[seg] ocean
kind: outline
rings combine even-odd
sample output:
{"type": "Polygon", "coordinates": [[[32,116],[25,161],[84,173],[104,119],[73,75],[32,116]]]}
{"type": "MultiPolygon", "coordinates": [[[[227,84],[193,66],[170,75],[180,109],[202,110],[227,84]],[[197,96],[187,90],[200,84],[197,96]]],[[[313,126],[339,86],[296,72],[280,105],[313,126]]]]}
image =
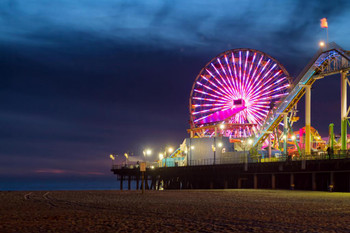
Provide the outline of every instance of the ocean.
{"type": "MultiPolygon", "coordinates": [[[[120,182],[116,178],[116,176],[96,177],[81,177],[76,177],[0,177],[0,191],[38,191],[43,190],[43,191],[66,190],[120,190],[120,182]]],[[[134,191],[136,188],[136,182],[132,180],[131,187],[134,191]]],[[[127,182],[123,182],[123,189],[127,190],[128,186],[127,182]]]]}

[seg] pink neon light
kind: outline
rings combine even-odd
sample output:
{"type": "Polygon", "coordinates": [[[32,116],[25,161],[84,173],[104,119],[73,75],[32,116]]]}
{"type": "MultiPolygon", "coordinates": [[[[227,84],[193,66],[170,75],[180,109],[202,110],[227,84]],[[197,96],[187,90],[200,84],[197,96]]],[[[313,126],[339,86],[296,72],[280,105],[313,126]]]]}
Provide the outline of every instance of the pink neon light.
{"type": "Polygon", "coordinates": [[[204,70],[195,84],[193,91],[192,102],[193,112],[193,120],[197,126],[204,125],[210,123],[226,120],[230,123],[254,123],[259,125],[253,129],[243,128],[238,132],[228,132],[229,135],[251,135],[254,130],[259,130],[270,110],[270,101],[274,100],[277,104],[282,98],[288,94],[289,83],[281,68],[272,60],[268,57],[258,52],[252,52],[248,50],[242,50],[225,54],[216,58],[214,63],[210,63],[204,70]],[[244,107],[238,107],[233,105],[233,100],[243,99],[245,103],[244,107]]]}

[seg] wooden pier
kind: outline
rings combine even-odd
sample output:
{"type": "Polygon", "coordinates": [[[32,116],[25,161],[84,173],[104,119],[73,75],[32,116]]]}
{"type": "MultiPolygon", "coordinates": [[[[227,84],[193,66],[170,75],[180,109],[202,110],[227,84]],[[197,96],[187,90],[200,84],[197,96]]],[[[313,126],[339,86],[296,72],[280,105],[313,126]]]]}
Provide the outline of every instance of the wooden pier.
{"type": "MultiPolygon", "coordinates": [[[[145,189],[150,189],[159,190],[160,188],[167,189],[239,189],[243,188],[254,189],[284,189],[307,190],[350,192],[350,158],[344,159],[320,160],[285,161],[281,162],[271,162],[240,164],[225,164],[211,165],[191,166],[175,167],[147,168],[145,175],[145,189]]],[[[136,189],[141,189],[141,173],[138,168],[133,168],[114,166],[112,172],[117,175],[120,182],[120,189],[123,190],[123,182],[128,182],[128,189],[131,189],[131,180],[136,180],[136,189]]]]}

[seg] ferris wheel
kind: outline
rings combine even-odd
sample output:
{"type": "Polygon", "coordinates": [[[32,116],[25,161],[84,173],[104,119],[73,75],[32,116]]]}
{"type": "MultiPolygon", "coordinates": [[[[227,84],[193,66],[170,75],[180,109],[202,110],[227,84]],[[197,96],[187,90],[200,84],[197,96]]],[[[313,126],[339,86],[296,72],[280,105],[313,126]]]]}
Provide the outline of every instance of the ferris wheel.
{"type": "Polygon", "coordinates": [[[221,128],[221,135],[239,138],[244,137],[249,137],[258,132],[269,114],[273,109],[283,98],[289,94],[290,82],[289,74],[279,62],[270,56],[260,51],[251,49],[233,49],[222,53],[211,60],[200,72],[194,82],[190,96],[190,116],[191,130],[201,137],[214,136],[214,126],[226,124],[226,128],[221,128]]]}

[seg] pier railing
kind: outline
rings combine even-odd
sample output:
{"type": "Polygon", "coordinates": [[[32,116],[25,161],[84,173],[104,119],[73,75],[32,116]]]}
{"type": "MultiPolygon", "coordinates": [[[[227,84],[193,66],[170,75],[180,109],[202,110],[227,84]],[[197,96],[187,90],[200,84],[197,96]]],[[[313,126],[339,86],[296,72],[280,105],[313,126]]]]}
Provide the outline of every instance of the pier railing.
{"type": "Polygon", "coordinates": [[[342,151],[340,150],[335,153],[329,154],[326,152],[314,152],[308,155],[294,156],[285,156],[266,158],[259,157],[259,156],[241,155],[230,158],[219,158],[214,160],[213,158],[208,159],[192,160],[188,160],[188,166],[198,166],[207,165],[230,164],[253,163],[276,162],[298,161],[307,160],[322,160],[345,159],[350,159],[350,150],[346,150],[342,151]]]}
{"type": "MultiPolygon", "coordinates": [[[[263,158],[259,156],[252,156],[248,154],[244,155],[238,155],[226,158],[218,158],[214,160],[214,158],[203,159],[195,160],[188,160],[187,166],[198,166],[209,165],[232,164],[256,163],[279,162],[299,161],[308,160],[327,160],[346,159],[350,159],[350,150],[340,150],[330,154],[326,152],[314,152],[309,155],[293,156],[283,156],[267,158],[263,158]]],[[[136,164],[114,164],[111,169],[138,169],[140,165],[136,164]]],[[[154,169],[159,167],[159,163],[155,162],[147,162],[147,169],[154,169]]]]}
{"type": "MultiPolygon", "coordinates": [[[[123,163],[119,164],[113,164],[112,166],[112,170],[123,169],[139,169],[139,164],[130,164],[123,163]]],[[[159,163],[155,162],[146,162],[146,168],[149,169],[153,169],[159,167],[159,163]]]]}

